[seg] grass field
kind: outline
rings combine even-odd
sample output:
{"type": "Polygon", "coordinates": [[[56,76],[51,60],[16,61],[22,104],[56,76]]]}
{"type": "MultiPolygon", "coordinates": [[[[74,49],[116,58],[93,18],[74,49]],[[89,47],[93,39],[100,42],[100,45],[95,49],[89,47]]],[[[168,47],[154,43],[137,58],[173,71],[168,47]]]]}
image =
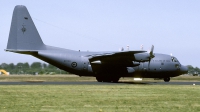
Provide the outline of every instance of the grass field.
{"type": "Polygon", "coordinates": [[[22,111],[27,112],[35,111],[48,112],[140,112],[138,111],[147,112],[195,112],[200,111],[200,87],[191,85],[186,86],[174,85],[173,86],[169,85],[102,85],[43,85],[28,85],[20,86],[14,85],[16,86],[0,86],[0,112],[13,112],[17,111],[22,112],[22,111]]]}
{"type": "MultiPolygon", "coordinates": [[[[200,111],[200,86],[194,85],[196,86],[190,85],[187,86],[183,85],[154,85],[130,84],[124,85],[12,85],[0,85],[0,112],[11,112],[15,111],[20,112],[22,111],[27,112],[31,111],[52,112],[140,112],[138,111],[147,112],[187,112],[195,112],[200,111]]],[[[95,77],[80,77],[73,75],[52,75],[54,76],[46,75],[39,76],[21,75],[11,75],[9,76],[0,76],[0,82],[5,81],[96,81],[95,77]]],[[[200,81],[200,77],[188,76],[180,76],[171,79],[171,81],[200,81]]],[[[133,81],[133,78],[121,78],[119,82],[133,81]]],[[[155,82],[162,81],[164,80],[143,79],[143,81],[153,81],[155,82]]]]}

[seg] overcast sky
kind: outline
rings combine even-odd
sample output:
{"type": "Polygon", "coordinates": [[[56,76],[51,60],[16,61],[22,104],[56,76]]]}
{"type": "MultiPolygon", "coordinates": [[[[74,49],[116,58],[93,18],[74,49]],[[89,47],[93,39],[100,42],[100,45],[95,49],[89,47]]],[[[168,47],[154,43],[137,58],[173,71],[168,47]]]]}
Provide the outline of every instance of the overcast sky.
{"type": "Polygon", "coordinates": [[[1,36],[0,53],[0,63],[10,63],[27,62],[31,63],[39,60],[31,56],[6,52],[3,50],[6,48],[10,27],[13,10],[16,5],[25,5],[27,8],[37,28],[44,43],[48,45],[75,50],[87,51],[85,50],[94,51],[116,51],[120,48],[129,45],[131,50],[139,50],[142,43],[145,50],[149,50],[152,44],[155,46],[154,51],[155,53],[172,54],[184,65],[191,65],[200,67],[200,0],[131,0],[0,0],[0,32],[1,36]]]}

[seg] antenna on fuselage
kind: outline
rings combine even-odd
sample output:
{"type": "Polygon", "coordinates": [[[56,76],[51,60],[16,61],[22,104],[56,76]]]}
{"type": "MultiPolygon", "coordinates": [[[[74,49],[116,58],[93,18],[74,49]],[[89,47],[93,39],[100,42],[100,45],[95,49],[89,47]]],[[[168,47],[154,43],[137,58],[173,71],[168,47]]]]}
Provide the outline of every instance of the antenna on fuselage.
{"type": "Polygon", "coordinates": [[[141,50],[143,50],[143,44],[141,44],[141,50]]]}
{"type": "Polygon", "coordinates": [[[129,49],[129,45],[127,45],[127,52],[129,49]]]}

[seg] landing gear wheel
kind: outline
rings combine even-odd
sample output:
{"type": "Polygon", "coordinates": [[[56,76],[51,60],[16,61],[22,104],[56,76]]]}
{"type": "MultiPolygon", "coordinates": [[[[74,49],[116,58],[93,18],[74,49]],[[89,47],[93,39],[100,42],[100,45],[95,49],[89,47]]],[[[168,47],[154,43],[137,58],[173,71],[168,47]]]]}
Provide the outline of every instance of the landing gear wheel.
{"type": "Polygon", "coordinates": [[[103,82],[111,82],[111,79],[109,77],[105,77],[103,80],[103,82]]]}
{"type": "Polygon", "coordinates": [[[108,77],[96,77],[96,80],[99,82],[110,82],[117,83],[119,81],[120,77],[112,77],[114,78],[108,77]]]}
{"type": "Polygon", "coordinates": [[[111,82],[111,79],[107,77],[96,77],[96,80],[99,82],[111,82]]]}
{"type": "Polygon", "coordinates": [[[165,83],[166,82],[169,82],[170,81],[170,77],[166,78],[164,78],[165,83]]]}
{"type": "Polygon", "coordinates": [[[101,77],[96,77],[96,80],[99,82],[103,82],[103,78],[101,77]]]}
{"type": "Polygon", "coordinates": [[[118,83],[119,79],[121,78],[117,77],[115,78],[113,78],[112,81],[114,83],[118,83]]]}

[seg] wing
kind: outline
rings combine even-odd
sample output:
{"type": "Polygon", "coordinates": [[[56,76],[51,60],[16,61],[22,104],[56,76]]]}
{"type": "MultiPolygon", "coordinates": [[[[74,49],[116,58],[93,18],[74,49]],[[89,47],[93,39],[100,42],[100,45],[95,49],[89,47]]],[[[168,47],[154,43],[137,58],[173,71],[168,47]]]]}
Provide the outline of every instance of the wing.
{"type": "Polygon", "coordinates": [[[132,62],[137,60],[134,55],[135,54],[141,53],[145,53],[147,51],[122,51],[120,52],[113,52],[103,53],[95,54],[87,55],[84,57],[88,57],[91,65],[99,65],[121,67],[130,67],[137,66],[140,64],[135,64],[132,62]]]}

